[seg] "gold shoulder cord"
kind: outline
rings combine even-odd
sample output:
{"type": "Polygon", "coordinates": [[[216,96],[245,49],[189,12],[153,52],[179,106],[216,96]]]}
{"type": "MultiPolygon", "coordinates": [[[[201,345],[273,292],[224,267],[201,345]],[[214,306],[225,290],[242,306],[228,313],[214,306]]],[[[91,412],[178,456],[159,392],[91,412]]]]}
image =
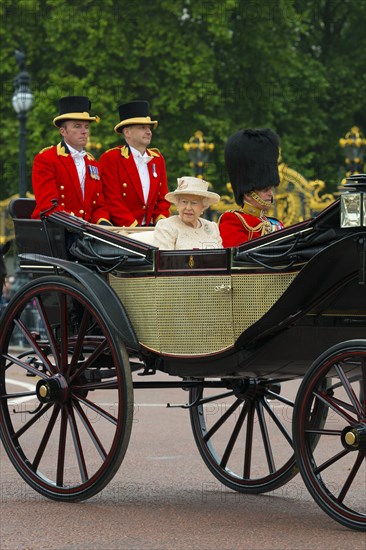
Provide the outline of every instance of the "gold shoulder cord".
{"type": "Polygon", "coordinates": [[[271,232],[271,226],[270,222],[266,219],[262,219],[260,223],[257,225],[253,227],[250,226],[243,217],[238,212],[234,211],[235,215],[239,218],[245,229],[248,231],[249,235],[248,240],[252,240],[254,232],[256,232],[260,231],[262,236],[271,232]]]}

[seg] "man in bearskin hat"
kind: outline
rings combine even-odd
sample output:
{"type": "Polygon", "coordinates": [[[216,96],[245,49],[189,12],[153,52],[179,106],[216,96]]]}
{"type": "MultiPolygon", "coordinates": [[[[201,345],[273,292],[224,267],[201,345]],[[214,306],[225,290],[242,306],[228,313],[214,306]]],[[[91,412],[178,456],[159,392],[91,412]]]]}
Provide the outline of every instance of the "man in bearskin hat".
{"type": "Polygon", "coordinates": [[[235,199],[240,209],[226,212],[219,219],[219,227],[224,247],[234,247],[250,240],[283,228],[283,224],[275,218],[271,218],[266,215],[273,202],[273,188],[278,186],[280,182],[278,167],[280,141],[278,135],[268,128],[261,129],[243,129],[230,136],[225,147],[225,164],[234,193],[235,199]]]}
{"type": "Polygon", "coordinates": [[[36,202],[36,206],[31,218],[39,218],[42,213],[49,214],[55,211],[64,211],[95,224],[111,225],[109,221],[109,212],[104,201],[98,163],[91,154],[84,150],[89,134],[89,124],[93,121],[99,121],[99,117],[90,115],[91,103],[88,97],[82,96],[70,96],[59,99],[59,115],[53,119],[53,123],[59,130],[63,140],[57,145],[44,148],[35,156],[32,173],[32,184],[36,202]]]}
{"type": "Polygon", "coordinates": [[[119,114],[120,122],[115,126],[114,131],[123,136],[126,144],[115,147],[105,152],[100,159],[104,196],[110,212],[110,219],[115,226],[133,227],[155,225],[158,220],[169,216],[170,203],[164,199],[168,189],[165,161],[158,149],[149,148],[152,136],[152,128],[156,128],[158,122],[150,118],[148,101],[133,101],[119,106],[119,114]]]}

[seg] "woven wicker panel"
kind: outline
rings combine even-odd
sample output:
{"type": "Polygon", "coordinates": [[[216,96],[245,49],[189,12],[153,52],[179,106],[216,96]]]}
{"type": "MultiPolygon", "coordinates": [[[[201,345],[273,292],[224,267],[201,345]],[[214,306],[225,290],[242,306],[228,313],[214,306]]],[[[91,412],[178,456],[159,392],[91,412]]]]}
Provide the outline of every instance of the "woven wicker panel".
{"type": "Polygon", "coordinates": [[[147,277],[141,278],[121,278],[110,275],[109,280],[110,285],[115,291],[120,299],[126,310],[140,342],[152,349],[159,350],[157,326],[157,320],[158,314],[156,300],[156,279],[147,277]]]}
{"type": "Polygon", "coordinates": [[[250,326],[264,315],[280,297],[296,277],[297,273],[274,273],[270,274],[241,274],[232,276],[233,300],[233,321],[235,340],[250,326]]]}
{"type": "Polygon", "coordinates": [[[140,342],[145,346],[160,353],[180,356],[185,355],[205,355],[221,351],[233,345],[234,341],[232,322],[231,291],[231,276],[213,276],[201,277],[197,276],[123,279],[110,276],[110,283],[119,296],[129,315],[140,342]]]}

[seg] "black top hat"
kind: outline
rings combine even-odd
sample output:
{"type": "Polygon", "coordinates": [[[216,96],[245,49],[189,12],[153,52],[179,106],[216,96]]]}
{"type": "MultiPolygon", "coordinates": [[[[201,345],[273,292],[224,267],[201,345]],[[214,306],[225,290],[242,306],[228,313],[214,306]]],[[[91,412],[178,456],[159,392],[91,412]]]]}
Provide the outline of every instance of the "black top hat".
{"type": "Polygon", "coordinates": [[[152,125],[155,129],[158,125],[158,121],[152,121],[149,115],[149,103],[145,101],[136,100],[129,103],[123,104],[118,107],[119,111],[120,123],[116,125],[114,129],[116,133],[122,133],[122,128],[130,125],[141,124],[147,124],[152,125]]]}
{"type": "Polygon", "coordinates": [[[62,124],[61,123],[67,120],[71,120],[94,121],[99,122],[99,116],[90,116],[91,103],[88,97],[84,96],[69,96],[61,98],[58,102],[59,106],[59,115],[53,119],[53,124],[58,127],[62,124]]]}
{"type": "Polygon", "coordinates": [[[233,189],[236,201],[239,206],[242,206],[244,201],[244,194],[254,190],[260,190],[265,188],[278,186],[280,182],[278,167],[280,139],[277,134],[268,128],[261,129],[243,129],[230,136],[225,147],[225,164],[233,189]]]}

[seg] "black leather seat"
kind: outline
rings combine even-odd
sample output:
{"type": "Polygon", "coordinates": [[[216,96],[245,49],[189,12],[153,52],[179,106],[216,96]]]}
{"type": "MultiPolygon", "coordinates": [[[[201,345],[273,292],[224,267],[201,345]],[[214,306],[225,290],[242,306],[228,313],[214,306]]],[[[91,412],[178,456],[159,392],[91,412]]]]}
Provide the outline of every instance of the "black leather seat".
{"type": "Polygon", "coordinates": [[[26,198],[18,198],[12,200],[9,204],[9,211],[14,224],[16,242],[19,254],[24,253],[33,253],[67,259],[68,255],[66,247],[65,229],[50,223],[47,224],[47,232],[50,242],[48,241],[44,226],[41,220],[35,219],[30,219],[36,203],[35,199],[26,198]]]}

